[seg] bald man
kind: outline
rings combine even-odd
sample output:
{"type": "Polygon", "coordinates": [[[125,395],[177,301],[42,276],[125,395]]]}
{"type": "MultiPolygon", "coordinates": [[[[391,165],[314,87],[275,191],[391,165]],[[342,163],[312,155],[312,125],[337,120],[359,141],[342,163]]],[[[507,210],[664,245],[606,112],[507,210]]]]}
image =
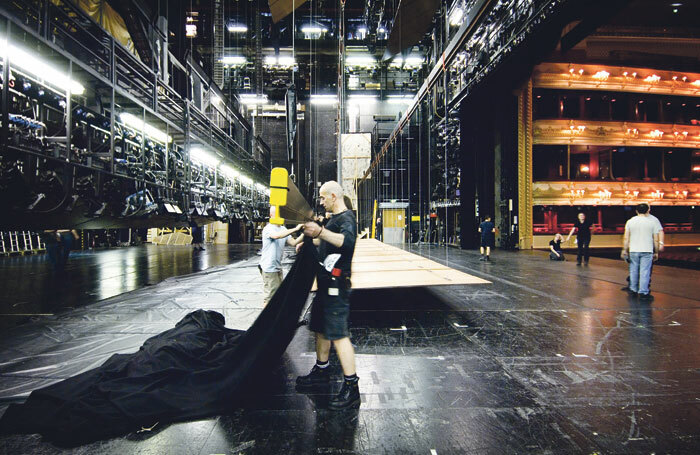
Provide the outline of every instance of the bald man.
{"type": "Polygon", "coordinates": [[[348,324],[350,307],[349,302],[351,265],[357,234],[355,214],[346,206],[342,187],[336,181],[328,181],[320,189],[320,202],[332,216],[324,227],[312,221],[304,225],[304,235],[314,239],[314,244],[319,245],[319,256],[324,265],[317,277],[318,289],[312,304],[310,328],[315,333],[317,360],[309,375],[297,377],[297,386],[302,389],[330,383],[329,358],[331,346],[335,347],[344,375],[344,380],[340,391],[329,403],[329,409],[339,410],[359,406],[361,401],[359,389],[359,379],[356,374],[354,349],[351,343],[348,324]]]}
{"type": "MultiPolygon", "coordinates": [[[[291,229],[287,229],[283,226],[268,223],[262,231],[262,251],[259,265],[261,269],[263,280],[264,306],[266,306],[280,285],[283,279],[283,275],[281,263],[285,244],[293,246],[301,242],[304,237],[300,235],[296,240],[288,236],[302,229],[303,225],[299,225],[291,229]]],[[[275,217],[276,211],[274,205],[270,209],[270,218],[275,217]]]]}

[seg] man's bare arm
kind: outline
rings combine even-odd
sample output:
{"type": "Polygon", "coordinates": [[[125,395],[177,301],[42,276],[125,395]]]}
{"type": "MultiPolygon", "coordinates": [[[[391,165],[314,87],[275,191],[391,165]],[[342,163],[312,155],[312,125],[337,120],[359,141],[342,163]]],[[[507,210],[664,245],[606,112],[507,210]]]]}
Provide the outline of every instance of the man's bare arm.
{"type": "Polygon", "coordinates": [[[296,238],[291,237],[287,238],[287,245],[291,246],[295,246],[302,242],[304,238],[304,234],[302,233],[296,238]]]}
{"type": "Polygon", "coordinates": [[[272,234],[271,233],[270,238],[275,239],[275,240],[284,238],[290,235],[299,230],[304,226],[300,224],[293,228],[287,229],[278,233],[272,234]]]}

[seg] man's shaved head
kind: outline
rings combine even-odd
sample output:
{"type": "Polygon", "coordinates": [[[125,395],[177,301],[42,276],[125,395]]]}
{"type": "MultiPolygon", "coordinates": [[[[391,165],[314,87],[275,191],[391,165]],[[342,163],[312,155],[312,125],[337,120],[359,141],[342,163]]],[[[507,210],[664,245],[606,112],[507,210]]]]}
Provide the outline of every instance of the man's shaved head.
{"type": "Polygon", "coordinates": [[[338,213],[341,211],[346,209],[343,198],[344,193],[340,184],[335,181],[328,181],[321,186],[319,193],[319,200],[326,210],[333,213],[338,213]]]}
{"type": "Polygon", "coordinates": [[[334,195],[341,200],[344,194],[343,189],[339,183],[335,181],[328,181],[321,186],[320,192],[334,195]]]}
{"type": "Polygon", "coordinates": [[[276,206],[272,206],[272,204],[269,209],[269,214],[270,218],[274,218],[276,215],[276,206]]]}

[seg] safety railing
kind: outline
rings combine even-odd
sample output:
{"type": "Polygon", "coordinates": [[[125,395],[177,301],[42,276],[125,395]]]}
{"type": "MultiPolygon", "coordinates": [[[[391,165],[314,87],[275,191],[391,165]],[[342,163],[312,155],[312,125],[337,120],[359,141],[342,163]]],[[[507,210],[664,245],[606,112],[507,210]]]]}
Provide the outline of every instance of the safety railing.
{"type": "Polygon", "coordinates": [[[88,17],[83,14],[81,10],[71,3],[65,1],[47,2],[48,20],[44,36],[52,39],[54,43],[109,81],[111,72],[111,47],[112,37],[88,17]]]}
{"type": "Polygon", "coordinates": [[[115,46],[114,60],[116,66],[115,81],[118,86],[125,90],[132,96],[140,101],[147,107],[154,110],[156,109],[156,105],[154,97],[154,89],[156,77],[154,73],[134,57],[126,50],[120,46],[115,46]]]}

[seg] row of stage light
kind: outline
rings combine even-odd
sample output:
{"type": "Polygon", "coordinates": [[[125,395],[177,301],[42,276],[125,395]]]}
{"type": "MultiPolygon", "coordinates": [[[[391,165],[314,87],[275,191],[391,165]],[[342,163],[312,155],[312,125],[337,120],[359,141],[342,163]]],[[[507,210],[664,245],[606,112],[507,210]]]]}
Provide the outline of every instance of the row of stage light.
{"type": "MultiPolygon", "coordinates": [[[[85,90],[84,86],[64,73],[39,59],[27,51],[5,41],[0,41],[0,55],[3,59],[3,63],[9,58],[10,64],[37,79],[42,84],[72,95],[82,95],[85,90]]],[[[269,194],[267,186],[256,182],[236,170],[215,152],[210,152],[203,148],[197,147],[191,147],[190,154],[192,160],[209,167],[218,168],[227,178],[240,180],[241,184],[269,194]]],[[[140,132],[154,140],[164,144],[172,142],[172,137],[129,112],[122,112],[118,115],[122,123],[135,131],[140,132]]]]}
{"type": "MultiPolygon", "coordinates": [[[[350,105],[361,105],[361,104],[378,102],[381,100],[379,95],[359,94],[348,95],[347,103],[350,105]]],[[[270,103],[267,96],[268,95],[242,94],[240,96],[241,103],[249,106],[266,105],[270,103]]],[[[312,94],[309,99],[311,104],[318,105],[334,105],[338,103],[338,98],[337,94],[312,94]]],[[[390,104],[411,104],[414,98],[412,95],[388,95],[384,101],[390,104]]]]}

